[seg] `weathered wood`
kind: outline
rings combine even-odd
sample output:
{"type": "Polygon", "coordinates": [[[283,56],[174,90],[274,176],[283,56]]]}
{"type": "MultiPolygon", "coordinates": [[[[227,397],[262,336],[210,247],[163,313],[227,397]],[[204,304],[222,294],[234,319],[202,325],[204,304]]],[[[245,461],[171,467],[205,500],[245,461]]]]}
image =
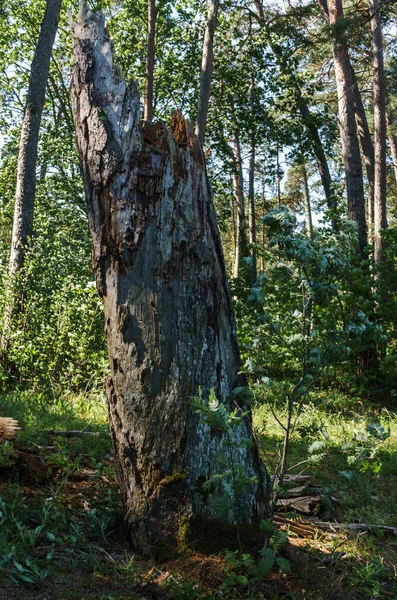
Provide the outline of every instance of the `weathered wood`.
{"type": "Polygon", "coordinates": [[[0,443],[8,440],[9,441],[15,439],[17,431],[21,429],[18,422],[12,418],[8,417],[0,417],[0,443]]]}
{"type": "MultiPolygon", "coordinates": [[[[98,290],[103,299],[111,376],[107,384],[110,421],[126,523],[133,545],[141,552],[150,553],[156,545],[175,545],[195,523],[216,518],[202,483],[219,470],[216,459],[221,450],[243,466],[246,476],[257,476],[257,483],[250,483],[237,498],[239,522],[250,525],[262,514],[266,503],[266,473],[260,464],[249,418],[234,430],[233,448],[229,451],[225,437],[205,424],[201,415],[194,414],[188,401],[201,390],[205,398],[213,388],[219,398],[227,399],[235,386],[243,382],[239,371],[239,354],[230,295],[227,283],[222,251],[200,143],[179,111],[173,113],[170,130],[161,123],[139,123],[139,96],[135,83],[126,84],[113,61],[112,46],[102,17],[81,8],[78,23],[72,24],[75,62],[72,80],[72,101],[77,141],[84,180],[93,250],[93,266],[98,290]],[[241,443],[245,438],[252,442],[247,448],[241,443]]],[[[236,512],[228,517],[232,524],[236,519],[236,512]]]]}

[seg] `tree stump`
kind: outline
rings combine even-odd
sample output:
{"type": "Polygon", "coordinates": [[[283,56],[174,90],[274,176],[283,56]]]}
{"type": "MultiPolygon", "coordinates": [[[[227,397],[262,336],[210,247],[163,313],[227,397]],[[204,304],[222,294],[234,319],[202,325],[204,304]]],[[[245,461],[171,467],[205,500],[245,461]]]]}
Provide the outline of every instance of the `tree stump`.
{"type": "MultiPolygon", "coordinates": [[[[210,427],[189,405],[189,399],[201,393],[205,399],[213,388],[219,399],[227,401],[233,389],[244,382],[239,374],[239,353],[230,294],[227,281],[222,250],[202,150],[189,122],[176,110],[172,116],[170,130],[162,123],[140,122],[140,102],[136,84],[125,82],[113,61],[112,45],[102,16],[81,7],[78,21],[72,24],[75,62],[72,79],[72,102],[77,141],[86,194],[90,230],[93,242],[93,267],[98,291],[104,302],[105,324],[111,372],[107,385],[110,423],[127,528],[133,545],[141,553],[150,554],[159,547],[176,547],[196,523],[213,523],[218,519],[203,483],[220,470],[216,458],[228,446],[226,436],[210,427]]],[[[238,515],[230,514],[227,519],[233,528],[237,522],[251,527],[264,512],[267,501],[267,480],[252,434],[251,420],[248,416],[233,432],[232,461],[242,466],[246,476],[255,479],[238,494],[238,515]]]]}

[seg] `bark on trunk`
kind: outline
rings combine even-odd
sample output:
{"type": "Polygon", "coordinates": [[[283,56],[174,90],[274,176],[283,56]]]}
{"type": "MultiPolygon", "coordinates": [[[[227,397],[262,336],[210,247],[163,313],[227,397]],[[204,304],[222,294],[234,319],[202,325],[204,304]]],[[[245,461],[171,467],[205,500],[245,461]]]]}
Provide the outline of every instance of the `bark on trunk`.
{"type": "Polygon", "coordinates": [[[241,151],[238,133],[235,134],[233,145],[233,189],[235,201],[237,217],[236,234],[236,243],[234,267],[234,277],[236,278],[242,275],[245,270],[242,261],[244,257],[248,256],[248,244],[246,220],[245,210],[244,187],[242,165],[241,151]]]}
{"type": "Polygon", "coordinates": [[[212,73],[214,36],[219,5],[219,0],[209,0],[208,5],[207,23],[204,37],[202,59],[200,79],[200,85],[198,111],[197,117],[196,132],[201,144],[204,144],[209,102],[212,73]]]}
{"type": "MultiPolygon", "coordinates": [[[[14,212],[13,228],[9,266],[9,275],[11,283],[24,266],[26,248],[33,233],[33,218],[36,183],[36,170],[40,123],[45,100],[45,94],[48,78],[52,49],[57,31],[62,0],[47,0],[46,8],[32,62],[19,147],[16,196],[14,212]]],[[[11,293],[5,312],[1,345],[4,349],[8,343],[8,329],[13,315],[21,309],[18,289],[13,289],[11,293]]]]}
{"type": "MultiPolygon", "coordinates": [[[[170,131],[161,123],[139,123],[139,96],[134,83],[127,85],[113,63],[112,48],[102,16],[89,17],[83,8],[76,24],[72,24],[75,62],[72,80],[72,99],[77,141],[83,174],[93,246],[93,264],[98,290],[104,300],[105,322],[111,373],[107,386],[110,422],[127,529],[136,550],[148,554],[165,545],[176,546],[194,524],[216,518],[203,483],[219,470],[216,459],[220,451],[240,465],[245,475],[258,477],[236,496],[236,511],[226,519],[233,524],[238,511],[238,522],[252,525],[265,508],[266,476],[260,464],[255,442],[248,448],[240,444],[244,438],[253,441],[249,417],[233,430],[233,444],[230,451],[225,435],[210,428],[200,415],[194,413],[188,401],[201,391],[205,399],[213,388],[219,398],[226,400],[235,386],[240,384],[238,346],[220,239],[199,141],[179,112],[173,113],[170,131]]],[[[203,529],[199,537],[209,534],[203,529]]]]}
{"type": "Polygon", "coordinates": [[[382,240],[382,230],[387,229],[386,204],[386,182],[387,178],[386,169],[386,131],[387,127],[386,114],[386,97],[383,50],[383,39],[381,25],[380,9],[378,0],[369,0],[369,6],[372,14],[371,23],[373,54],[373,64],[374,74],[373,78],[374,96],[374,122],[375,142],[374,146],[375,154],[374,219],[374,257],[375,263],[379,263],[382,258],[383,245],[382,240]]]}
{"type": "MultiPolygon", "coordinates": [[[[362,167],[355,120],[354,99],[354,83],[346,39],[344,32],[337,31],[337,34],[333,41],[333,53],[338,99],[339,122],[345,169],[349,219],[357,223],[358,235],[358,252],[361,257],[365,257],[364,249],[367,243],[367,237],[365,213],[365,204],[362,167]]],[[[328,10],[330,26],[334,26],[344,18],[342,0],[328,0],[328,10]]]]}
{"type": "Polygon", "coordinates": [[[154,76],[155,48],[156,20],[156,15],[155,0],[148,0],[148,40],[147,51],[146,74],[146,90],[144,106],[144,120],[148,121],[152,121],[153,117],[153,98],[154,76]]]}

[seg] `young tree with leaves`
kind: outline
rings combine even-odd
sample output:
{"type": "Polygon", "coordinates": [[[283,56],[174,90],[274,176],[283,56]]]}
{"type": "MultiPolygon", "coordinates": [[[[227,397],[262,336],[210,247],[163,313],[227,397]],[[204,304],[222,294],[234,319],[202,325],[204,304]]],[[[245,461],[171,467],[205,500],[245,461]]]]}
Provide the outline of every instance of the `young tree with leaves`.
{"type": "Polygon", "coordinates": [[[45,12],[42,22],[30,73],[29,85],[26,100],[20,140],[18,162],[17,183],[11,249],[9,265],[10,293],[6,307],[1,342],[3,349],[7,348],[10,323],[14,314],[21,310],[21,291],[15,283],[21,276],[24,265],[26,248],[33,233],[33,215],[36,185],[36,168],[40,126],[50,65],[51,54],[58,26],[60,11],[62,0],[47,0],[45,12]]]}

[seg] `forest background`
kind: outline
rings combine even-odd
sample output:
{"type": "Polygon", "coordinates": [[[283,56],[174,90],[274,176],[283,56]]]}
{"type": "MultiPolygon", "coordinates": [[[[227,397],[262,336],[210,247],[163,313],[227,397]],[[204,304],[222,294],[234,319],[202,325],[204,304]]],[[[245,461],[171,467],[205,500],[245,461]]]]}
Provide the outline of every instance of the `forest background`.
{"type": "MultiPolygon", "coordinates": [[[[394,464],[396,381],[397,374],[395,289],[397,173],[397,60],[395,38],[397,9],[392,2],[344,2],[316,2],[268,3],[225,2],[220,5],[215,32],[212,81],[204,148],[233,297],[243,364],[254,398],[255,422],[269,469],[284,476],[288,467],[306,460],[315,473],[331,460],[330,472],[321,481],[326,516],[337,514],[340,521],[362,521],[393,526],[397,508],[389,496],[395,482],[394,464]],[[332,507],[333,488],[342,492],[332,507]],[[285,452],[286,429],[291,454],[285,452]]],[[[26,249],[23,269],[10,277],[9,260],[17,178],[18,151],[31,65],[46,2],[19,0],[0,7],[1,96],[0,235],[2,330],[7,332],[1,360],[2,414],[18,418],[25,427],[25,443],[29,444],[28,433],[69,423],[105,430],[102,390],[108,369],[102,307],[93,279],[85,200],[76,148],[69,87],[73,59],[65,3],[52,56],[40,132],[34,211],[34,230],[26,249]],[[9,321],[7,305],[17,288],[19,308],[9,321]]],[[[172,2],[157,1],[153,86],[153,118],[167,122],[174,107],[195,122],[199,103],[200,68],[207,7],[195,1],[172,2]]],[[[90,3],[91,9],[105,11],[117,61],[126,80],[136,79],[142,92],[147,84],[148,8],[146,2],[103,2],[90,3]]],[[[392,566],[395,544],[381,551],[374,540],[364,551],[349,550],[357,562],[342,585],[362,588],[357,597],[394,593],[392,566]]],[[[18,571],[38,586],[46,579],[34,541],[30,565],[17,552],[5,561],[19,584],[18,571]]],[[[62,477],[76,468],[76,453],[64,444],[50,458],[62,477]]],[[[90,468],[105,464],[99,443],[88,460],[90,468]]],[[[15,532],[4,538],[4,558],[15,543],[15,532]]],[[[12,452],[6,445],[4,467],[12,452]]]]}

